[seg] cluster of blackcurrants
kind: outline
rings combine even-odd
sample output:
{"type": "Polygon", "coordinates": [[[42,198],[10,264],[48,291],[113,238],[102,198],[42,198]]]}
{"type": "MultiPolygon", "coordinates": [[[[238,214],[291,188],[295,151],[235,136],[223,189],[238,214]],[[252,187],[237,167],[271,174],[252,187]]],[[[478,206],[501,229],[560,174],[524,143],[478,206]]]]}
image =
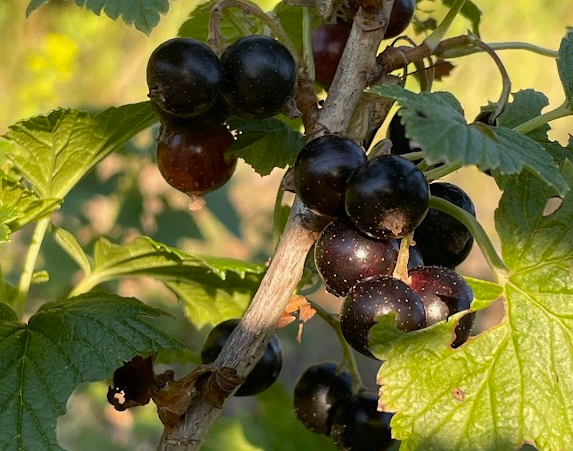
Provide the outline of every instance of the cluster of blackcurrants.
{"type": "Polygon", "coordinates": [[[157,164],[162,175],[170,185],[191,196],[201,196],[222,186],[229,180],[235,171],[237,159],[226,154],[235,139],[225,123],[231,113],[251,119],[261,119],[275,115],[294,97],[297,77],[297,68],[293,56],[281,43],[268,36],[254,35],[241,38],[226,48],[220,59],[205,43],[189,38],[175,38],[162,43],[150,56],[147,67],[147,80],[151,102],[162,126],[157,147],[157,164]]]}

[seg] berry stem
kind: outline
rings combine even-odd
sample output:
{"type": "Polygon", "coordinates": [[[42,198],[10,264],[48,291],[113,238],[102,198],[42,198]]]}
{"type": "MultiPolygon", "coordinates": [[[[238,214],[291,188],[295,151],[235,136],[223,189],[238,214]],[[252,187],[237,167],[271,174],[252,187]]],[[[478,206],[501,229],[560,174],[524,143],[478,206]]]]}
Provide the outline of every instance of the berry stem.
{"type": "MultiPolygon", "coordinates": [[[[508,50],[524,50],[544,56],[552,58],[558,58],[558,52],[554,50],[531,44],[525,42],[521,42],[511,41],[513,42],[508,42],[486,43],[493,51],[508,50]]],[[[470,46],[464,45],[455,47],[447,48],[441,52],[439,56],[446,59],[452,58],[456,58],[483,52],[484,49],[472,45],[470,46]]]]}
{"type": "Polygon", "coordinates": [[[28,251],[22,272],[20,278],[18,286],[18,292],[15,304],[16,310],[20,317],[23,315],[30,288],[35,267],[42,243],[48,227],[50,223],[50,217],[48,216],[40,220],[36,225],[28,251]]]}
{"type": "Polygon", "coordinates": [[[342,346],[343,360],[341,363],[341,367],[346,363],[351,374],[353,383],[353,392],[355,393],[364,387],[363,383],[357,364],[353,351],[351,347],[343,336],[339,321],[331,313],[326,310],[319,304],[314,301],[309,301],[316,312],[335,332],[342,346]]]}
{"type": "Polygon", "coordinates": [[[456,171],[462,167],[462,165],[457,163],[448,164],[426,171],[424,174],[429,182],[439,179],[451,173],[456,171]]]}
{"type": "Polygon", "coordinates": [[[433,53],[436,49],[449,29],[454,20],[464,5],[467,0],[455,0],[449,11],[444,19],[436,29],[423,41],[423,45],[424,45],[433,53]]]}
{"type": "Polygon", "coordinates": [[[250,30],[245,26],[243,21],[237,20],[236,16],[228,10],[224,10],[226,11],[223,11],[223,15],[225,18],[227,20],[237,29],[242,36],[248,36],[252,34],[251,30],[250,30]]]}
{"type": "Polygon", "coordinates": [[[273,216],[273,242],[275,251],[278,245],[282,231],[282,203],[284,196],[284,190],[281,184],[278,189],[275,201],[273,216]]]}
{"type": "Polygon", "coordinates": [[[408,265],[409,259],[409,250],[411,243],[413,239],[413,234],[411,233],[403,237],[400,243],[400,248],[397,259],[396,266],[393,272],[393,277],[398,279],[409,285],[408,265]]]}
{"type": "Polygon", "coordinates": [[[211,11],[210,24],[210,31],[208,41],[214,44],[215,47],[220,48],[219,42],[221,38],[219,28],[219,24],[223,16],[225,10],[229,8],[237,8],[242,10],[246,13],[254,16],[263,22],[271,31],[275,36],[289,51],[298,64],[298,53],[294,45],[278,19],[271,17],[267,14],[255,4],[247,3],[240,0],[222,0],[214,6],[211,11]]]}
{"type": "Polygon", "coordinates": [[[526,134],[553,120],[571,115],[573,115],[573,107],[569,105],[567,101],[558,107],[552,110],[538,116],[512,129],[514,131],[521,134],[526,134]]]}
{"type": "Polygon", "coordinates": [[[424,158],[426,154],[425,151],[417,151],[415,152],[411,152],[400,155],[401,157],[410,161],[415,161],[424,158]]]}
{"type": "Polygon", "coordinates": [[[444,212],[450,215],[465,225],[472,235],[480,248],[498,283],[503,285],[508,276],[509,270],[495,249],[487,234],[475,217],[461,208],[444,199],[434,196],[430,196],[430,207],[444,212]]]}
{"type": "Polygon", "coordinates": [[[509,100],[509,96],[511,92],[511,81],[506,69],[501,60],[494,50],[474,35],[470,35],[471,42],[484,51],[492,58],[497,66],[502,78],[502,83],[503,85],[502,92],[496,107],[490,119],[490,123],[493,123],[496,118],[500,115],[505,108],[509,100]]]}

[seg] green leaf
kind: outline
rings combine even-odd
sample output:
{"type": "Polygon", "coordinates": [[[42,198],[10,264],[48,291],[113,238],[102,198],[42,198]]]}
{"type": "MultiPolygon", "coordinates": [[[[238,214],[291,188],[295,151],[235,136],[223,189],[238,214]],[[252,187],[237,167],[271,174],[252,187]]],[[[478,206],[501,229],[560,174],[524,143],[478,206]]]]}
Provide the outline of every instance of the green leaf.
{"type": "Polygon", "coordinates": [[[263,176],[270,174],[275,167],[283,168],[293,165],[298,153],[305,143],[304,136],[299,132],[292,129],[288,124],[274,118],[259,120],[250,120],[232,116],[228,122],[232,129],[236,129],[239,133],[238,138],[229,150],[230,154],[234,155],[243,159],[254,168],[256,172],[263,176]]]}
{"type": "Polygon", "coordinates": [[[471,305],[472,310],[480,310],[488,306],[494,300],[503,294],[503,287],[495,283],[489,282],[482,280],[468,277],[464,277],[472,289],[474,295],[474,299],[471,305]]]}
{"type": "Polygon", "coordinates": [[[483,171],[498,169],[502,175],[516,175],[526,169],[557,189],[560,194],[564,194],[568,189],[556,166],[548,154],[540,144],[528,137],[516,133],[510,129],[503,127],[492,127],[479,123],[467,125],[461,107],[455,98],[449,93],[424,93],[416,94],[398,86],[370,88],[370,92],[397,100],[402,105],[401,118],[406,127],[408,137],[420,143],[426,152],[428,163],[433,164],[443,161],[465,165],[476,165],[483,171]]]}
{"type": "MultiPolygon", "coordinates": [[[[131,0],[74,0],[79,7],[83,7],[93,12],[99,16],[103,10],[106,15],[115,21],[121,16],[126,24],[133,25],[140,31],[149,35],[153,29],[160,22],[160,15],[166,14],[169,9],[169,0],[139,0],[135,2],[131,0]]],[[[26,11],[27,16],[44,4],[49,3],[51,0],[31,0],[26,11]]]]}
{"type": "MultiPolygon", "coordinates": [[[[472,32],[479,37],[479,27],[481,20],[482,12],[475,3],[470,0],[467,0],[461,9],[460,14],[466,18],[471,22],[472,26],[472,32]]],[[[450,8],[452,6],[455,0],[442,0],[442,3],[450,8]]]]}
{"type": "MultiPolygon", "coordinates": [[[[532,89],[526,89],[513,94],[513,101],[507,105],[504,111],[497,119],[498,125],[509,128],[514,128],[540,115],[543,108],[549,105],[549,101],[545,95],[532,89]]],[[[548,141],[547,132],[551,129],[548,123],[540,126],[526,135],[537,141],[548,141]]]]}
{"type": "MultiPolygon", "coordinates": [[[[284,2],[281,2],[275,7],[274,12],[278,17],[283,27],[297,50],[301,51],[303,43],[303,7],[289,5],[284,2]]],[[[314,9],[309,8],[309,14],[311,14],[311,26],[313,29],[320,24],[320,19],[315,13],[314,9]]]]}
{"type": "Polygon", "coordinates": [[[570,106],[573,108],[573,31],[568,31],[562,41],[559,49],[557,62],[559,75],[564,88],[565,93],[570,106]]]}
{"type": "Polygon", "coordinates": [[[147,237],[140,237],[125,245],[115,245],[102,237],[95,245],[95,265],[92,272],[87,278],[89,287],[104,281],[128,275],[147,275],[163,281],[183,302],[188,319],[199,329],[206,326],[212,326],[226,319],[241,316],[249,304],[266,270],[266,266],[232,259],[193,255],[157,242],[147,237]]]}
{"type": "Polygon", "coordinates": [[[82,176],[107,155],[116,150],[137,133],[154,123],[156,119],[149,102],[140,103],[110,108],[95,116],[74,110],[64,109],[57,109],[44,116],[37,116],[11,126],[8,132],[0,142],[0,151],[4,151],[18,169],[32,184],[36,192],[43,198],[63,198],[82,176]]]}
{"type": "MultiPolygon", "coordinates": [[[[506,315],[500,324],[473,338],[455,351],[449,345],[456,318],[419,331],[407,333],[395,330],[388,318],[383,318],[373,330],[370,344],[376,356],[384,360],[378,375],[382,395],[381,402],[386,410],[397,412],[392,423],[394,436],[403,441],[401,450],[445,451],[477,449],[503,451],[516,449],[525,441],[542,450],[569,449],[573,439],[573,385],[571,381],[573,366],[573,230],[570,219],[573,215],[573,193],[570,189],[558,209],[549,215],[544,214],[546,203],[557,193],[531,174],[524,172],[518,176],[504,179],[504,193],[495,216],[497,229],[502,243],[503,258],[511,272],[501,286],[506,307],[506,315]]],[[[500,290],[496,287],[470,282],[480,296],[493,297],[500,290]]],[[[573,164],[566,159],[561,168],[561,174],[569,186],[573,188],[573,164]]]]}
{"type": "Polygon", "coordinates": [[[0,181],[1,185],[0,198],[0,243],[7,241],[9,234],[32,222],[36,221],[45,216],[60,206],[61,199],[40,199],[35,192],[27,188],[18,181],[6,174],[0,172],[0,181]]]}
{"type": "Polygon", "coordinates": [[[14,310],[11,309],[8,305],[1,303],[0,304],[0,325],[4,322],[18,322],[18,317],[14,310]]]}
{"type": "Polygon", "coordinates": [[[65,413],[67,399],[75,388],[82,383],[101,380],[109,377],[115,369],[138,354],[147,353],[165,348],[181,348],[185,346],[149,324],[146,320],[163,315],[162,311],[148,306],[133,298],[126,298],[104,293],[91,293],[79,297],[46,304],[40,308],[27,324],[19,322],[13,317],[0,313],[0,398],[0,449],[7,451],[36,450],[62,450],[57,442],[55,431],[57,418],[65,413]]]}
{"type": "Polygon", "coordinates": [[[85,274],[89,274],[91,271],[91,266],[88,258],[72,233],[62,228],[53,226],[51,232],[55,240],[64,251],[78,264],[85,274]]]}

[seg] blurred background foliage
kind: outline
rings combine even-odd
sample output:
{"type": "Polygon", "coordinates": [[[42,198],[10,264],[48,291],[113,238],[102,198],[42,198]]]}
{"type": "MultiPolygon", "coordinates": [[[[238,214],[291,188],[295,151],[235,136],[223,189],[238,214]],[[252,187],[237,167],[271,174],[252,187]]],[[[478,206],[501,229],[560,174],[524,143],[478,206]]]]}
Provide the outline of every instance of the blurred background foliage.
{"type": "MultiPolygon", "coordinates": [[[[84,11],[70,1],[55,0],[25,18],[28,0],[7,0],[0,3],[0,85],[3,93],[0,103],[0,133],[4,133],[10,124],[36,114],[43,114],[59,106],[90,110],[146,100],[145,66],[149,55],[158,44],[172,37],[197,2],[171,2],[169,12],[149,37],[122,23],[84,11]]],[[[90,252],[96,239],[102,235],[120,244],[142,234],[195,253],[218,255],[265,262],[273,253],[272,212],[277,187],[284,172],[277,170],[263,179],[243,163],[227,187],[207,196],[207,208],[195,213],[188,212],[186,196],[168,187],[154,165],[156,126],[134,138],[122,151],[109,157],[77,185],[53,217],[53,222],[73,232],[82,246],[90,252]]],[[[250,400],[234,400],[205,448],[213,451],[230,447],[238,451],[260,450],[289,451],[289,441],[267,442],[254,431],[257,415],[272,408],[272,399],[287,399],[294,380],[312,361],[341,358],[333,333],[317,318],[306,325],[302,344],[295,343],[296,323],[281,330],[286,357],[280,386],[258,404],[250,400]],[[323,348],[307,345],[322,342],[323,348]]],[[[64,447],[71,450],[155,450],[162,428],[151,405],[128,412],[117,413],[105,400],[106,383],[83,386],[68,402],[68,414],[59,420],[59,437],[64,447]]],[[[573,26],[573,2],[562,0],[514,1],[474,0],[483,13],[480,31],[484,42],[525,41],[556,50],[568,24],[573,26]]],[[[498,98],[502,83],[494,63],[484,54],[455,60],[453,74],[435,85],[434,90],[450,90],[460,99],[469,122],[477,115],[480,106],[498,98]]],[[[545,93],[554,107],[562,102],[563,95],[553,60],[523,51],[504,51],[499,53],[513,81],[513,92],[530,87],[545,93]]],[[[171,311],[176,319],[164,320],[166,326],[197,351],[207,330],[196,331],[191,329],[175,296],[160,283],[150,279],[124,279],[105,287],[122,295],[133,296],[171,311]]],[[[37,269],[49,269],[49,280],[33,287],[30,314],[42,303],[64,297],[78,279],[78,268],[48,234],[37,269]]],[[[493,216],[500,194],[492,179],[469,167],[447,177],[473,196],[479,220],[495,239],[493,216]]],[[[15,234],[10,244],[2,247],[2,265],[9,281],[16,284],[31,233],[29,228],[15,234]]],[[[489,272],[479,250],[475,246],[469,259],[459,269],[463,274],[489,279],[489,272]]],[[[573,128],[572,117],[552,122],[551,138],[566,143],[573,128]]],[[[417,4],[420,17],[430,14],[439,20],[447,12],[440,2],[425,0],[417,4]]],[[[494,304],[480,319],[479,328],[490,327],[502,314],[501,304],[494,304]]],[[[360,358],[366,383],[373,388],[377,363],[360,358]]],[[[296,427],[292,414],[276,420],[277,434],[287,426],[296,427]]],[[[460,17],[449,36],[465,33],[471,25],[460,17]]],[[[320,289],[314,296],[335,309],[338,301],[320,289]]],[[[179,376],[191,367],[184,357],[176,367],[179,376]]],[[[305,434],[300,426],[296,434],[305,434]]]]}

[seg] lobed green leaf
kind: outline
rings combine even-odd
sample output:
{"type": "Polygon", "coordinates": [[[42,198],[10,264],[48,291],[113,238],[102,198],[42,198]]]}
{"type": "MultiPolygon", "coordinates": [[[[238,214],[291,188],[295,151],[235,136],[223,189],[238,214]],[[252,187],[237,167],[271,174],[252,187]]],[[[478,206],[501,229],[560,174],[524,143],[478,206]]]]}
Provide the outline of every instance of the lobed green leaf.
{"type": "MultiPolygon", "coordinates": [[[[403,440],[402,449],[411,450],[463,451],[477,449],[502,451],[515,449],[526,441],[541,450],[568,449],[573,440],[573,340],[573,229],[570,219],[573,214],[573,196],[570,189],[562,199],[561,207],[550,214],[544,213],[547,202],[556,194],[555,190],[530,173],[524,172],[517,176],[503,179],[504,193],[496,214],[496,226],[502,242],[503,258],[510,270],[509,277],[498,285],[470,281],[476,292],[476,297],[494,298],[501,292],[505,300],[506,315],[500,324],[473,338],[456,350],[450,348],[451,335],[456,324],[456,317],[423,330],[409,333],[397,331],[388,318],[383,318],[373,330],[370,344],[375,354],[386,361],[379,370],[378,378],[381,385],[381,403],[387,410],[397,412],[392,422],[393,432],[397,438],[403,440]]],[[[561,166],[561,176],[573,188],[573,164],[567,160],[561,166]]],[[[479,299],[478,304],[487,305],[489,300],[479,299]]]]}
{"type": "Polygon", "coordinates": [[[14,314],[7,311],[5,306],[0,306],[0,413],[0,449],[7,451],[36,450],[62,450],[56,441],[56,419],[66,411],[66,401],[76,387],[82,383],[106,379],[119,367],[136,355],[165,349],[181,349],[185,346],[148,323],[147,319],[158,317],[164,313],[133,298],[125,298],[105,293],[90,293],[76,298],[45,304],[33,315],[28,324],[18,322],[14,314]]]}
{"type": "Polygon", "coordinates": [[[407,137],[421,144],[426,152],[426,159],[432,164],[442,161],[464,165],[475,165],[483,171],[496,169],[503,175],[512,175],[519,174],[525,169],[555,188],[560,194],[564,194],[568,188],[551,157],[540,144],[528,137],[521,135],[506,127],[493,127],[478,123],[467,125],[461,107],[455,98],[449,93],[424,93],[416,94],[398,86],[370,88],[370,92],[397,100],[402,105],[401,118],[406,127],[407,137]]]}
{"type": "MultiPolygon", "coordinates": [[[[166,14],[169,9],[169,0],[139,0],[135,2],[131,0],[74,0],[77,5],[93,12],[99,16],[102,11],[111,19],[116,20],[121,16],[126,24],[133,25],[140,31],[148,35],[158,24],[160,20],[160,15],[166,14]]],[[[51,0],[31,0],[26,11],[27,16],[44,4],[49,3],[51,0]]]]}
{"type": "Polygon", "coordinates": [[[274,168],[283,168],[293,165],[299,152],[305,144],[305,138],[300,132],[293,130],[287,123],[275,118],[271,118],[260,120],[250,120],[232,116],[228,122],[232,129],[238,130],[239,136],[229,151],[229,153],[243,159],[254,168],[256,172],[263,176],[269,175],[274,168]]]}
{"type": "Polygon", "coordinates": [[[74,110],[66,109],[57,109],[44,116],[37,116],[11,126],[0,142],[0,150],[4,152],[17,168],[32,184],[35,191],[42,199],[63,198],[78,181],[81,177],[106,156],[119,148],[138,132],[150,126],[156,119],[149,102],[140,103],[110,108],[95,116],[74,110]]]}

